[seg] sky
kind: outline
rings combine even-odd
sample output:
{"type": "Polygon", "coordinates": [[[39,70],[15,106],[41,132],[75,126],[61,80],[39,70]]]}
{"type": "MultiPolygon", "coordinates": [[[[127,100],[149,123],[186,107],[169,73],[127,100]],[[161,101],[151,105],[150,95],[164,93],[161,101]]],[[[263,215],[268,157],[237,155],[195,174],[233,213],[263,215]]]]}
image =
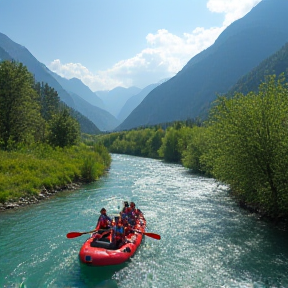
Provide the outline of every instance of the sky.
{"type": "Polygon", "coordinates": [[[135,86],[142,89],[148,85],[171,77],[181,70],[190,59],[213,44],[222,31],[233,22],[242,17],[262,0],[91,0],[0,0],[0,32],[6,35],[15,42],[24,46],[41,62],[54,72],[68,79],[77,77],[93,91],[110,90],[118,86],[127,87],[135,86]]]}

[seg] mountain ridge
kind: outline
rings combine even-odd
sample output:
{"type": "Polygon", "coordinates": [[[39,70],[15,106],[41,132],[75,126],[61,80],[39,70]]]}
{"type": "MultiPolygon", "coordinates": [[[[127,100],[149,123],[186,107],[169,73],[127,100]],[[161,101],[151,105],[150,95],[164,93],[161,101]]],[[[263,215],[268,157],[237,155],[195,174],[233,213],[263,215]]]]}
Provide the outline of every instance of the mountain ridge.
{"type": "Polygon", "coordinates": [[[142,90],[139,88],[134,86],[126,88],[118,86],[119,87],[116,87],[111,90],[102,91],[98,91],[94,92],[103,102],[105,106],[105,109],[115,117],[118,119],[118,115],[128,99],[140,92],[142,90]]]}
{"type": "Polygon", "coordinates": [[[259,89],[259,85],[265,81],[265,76],[273,74],[277,76],[283,73],[287,78],[288,72],[288,41],[282,48],[272,55],[263,61],[257,66],[248,73],[241,77],[232,87],[226,94],[227,97],[232,97],[236,92],[242,93],[245,95],[252,91],[257,93],[259,89]]]}
{"type": "Polygon", "coordinates": [[[9,55],[12,60],[18,61],[24,64],[27,68],[34,76],[37,82],[42,82],[46,83],[57,91],[61,101],[62,101],[71,108],[77,111],[81,110],[81,113],[88,119],[93,122],[97,129],[99,128],[102,131],[107,131],[112,129],[119,125],[119,121],[113,116],[108,112],[98,107],[91,105],[80,96],[75,93],[68,93],[51,74],[53,73],[44,64],[40,62],[30,53],[28,49],[23,46],[12,41],[9,37],[2,33],[0,33],[0,46],[2,49],[0,52],[2,51],[1,55],[6,57],[9,55]],[[86,114],[87,109],[82,107],[89,107],[89,112],[90,118],[93,113],[93,120],[89,118],[86,114]],[[3,51],[5,51],[5,56],[3,51]]]}
{"type": "Polygon", "coordinates": [[[288,20],[285,11],[288,11],[288,0],[266,0],[261,2],[242,18],[234,22],[222,32],[213,45],[195,56],[172,78],[166,82],[160,85],[149,93],[142,102],[115,130],[127,130],[141,126],[153,125],[166,122],[170,122],[178,120],[186,120],[187,118],[204,117],[208,110],[212,101],[216,100],[217,94],[224,94],[236,83],[239,78],[247,73],[265,59],[281,48],[288,40],[288,20]]]}
{"type": "Polygon", "coordinates": [[[130,114],[143,100],[148,94],[149,93],[159,85],[161,84],[159,83],[155,83],[157,84],[151,84],[143,88],[139,93],[132,96],[127,100],[121,109],[117,117],[121,122],[125,120],[130,114]]]}
{"type": "Polygon", "coordinates": [[[52,71],[49,71],[50,73],[59,83],[68,93],[72,92],[78,95],[83,99],[88,102],[92,105],[101,108],[101,109],[105,109],[103,101],[93,92],[91,91],[89,87],[84,84],[80,79],[74,77],[70,79],[65,78],[52,71]]]}

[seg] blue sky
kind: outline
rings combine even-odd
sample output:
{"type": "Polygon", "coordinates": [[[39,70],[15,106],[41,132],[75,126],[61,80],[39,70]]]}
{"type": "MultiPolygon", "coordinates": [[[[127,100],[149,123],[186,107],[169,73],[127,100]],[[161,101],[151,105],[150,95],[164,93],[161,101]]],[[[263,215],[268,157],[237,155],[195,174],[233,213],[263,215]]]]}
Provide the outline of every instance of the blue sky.
{"type": "Polygon", "coordinates": [[[0,0],[0,32],[5,34],[14,41],[26,47],[39,61],[43,63],[51,70],[66,78],[76,77],[82,80],[92,91],[113,89],[117,86],[127,87],[134,86],[142,88],[150,84],[175,75],[191,58],[214,43],[219,34],[232,22],[242,17],[262,0],[141,0],[5,0],[0,0]]]}

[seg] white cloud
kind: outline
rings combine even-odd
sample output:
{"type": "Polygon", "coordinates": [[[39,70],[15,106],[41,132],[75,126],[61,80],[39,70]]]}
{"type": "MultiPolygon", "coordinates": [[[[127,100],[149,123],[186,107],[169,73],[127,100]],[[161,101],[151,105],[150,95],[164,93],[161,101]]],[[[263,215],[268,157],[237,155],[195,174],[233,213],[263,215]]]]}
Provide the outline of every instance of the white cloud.
{"type": "Polygon", "coordinates": [[[226,27],[236,20],[242,17],[249,12],[252,8],[258,4],[262,0],[240,0],[242,1],[236,0],[209,0],[207,4],[207,8],[212,12],[219,13],[224,13],[225,15],[225,19],[222,26],[226,27]]]}
{"type": "Polygon", "coordinates": [[[58,59],[49,64],[49,69],[66,78],[76,77],[82,80],[93,91],[104,89],[111,89],[117,86],[129,87],[134,86],[143,87],[149,84],[154,83],[164,78],[172,77],[195,55],[211,45],[215,40],[222,30],[221,28],[213,28],[209,29],[197,28],[191,33],[184,33],[182,37],[175,35],[164,29],[158,30],[156,34],[149,33],[146,37],[147,47],[130,59],[123,60],[117,63],[111,68],[104,71],[99,71],[95,74],[91,73],[88,69],[79,63],[68,63],[64,64],[58,59]]]}
{"type": "Polygon", "coordinates": [[[111,75],[109,75],[109,70],[105,71],[100,71],[96,74],[94,74],[87,69],[86,67],[79,63],[70,63],[62,64],[60,60],[57,59],[50,63],[48,67],[50,70],[65,78],[70,79],[74,77],[81,79],[82,82],[89,86],[92,91],[110,89],[117,86],[123,86],[123,82],[120,80],[118,80],[111,75]]]}
{"type": "Polygon", "coordinates": [[[95,74],[91,73],[88,69],[79,63],[70,63],[62,64],[59,59],[53,61],[49,66],[51,70],[66,78],[76,77],[82,80],[92,91],[101,90],[112,89],[117,86],[129,87],[134,86],[143,87],[149,84],[154,83],[164,78],[172,77],[195,55],[212,45],[219,35],[229,24],[242,17],[251,10],[251,8],[262,0],[208,0],[207,7],[211,12],[224,14],[224,21],[222,27],[214,27],[207,29],[200,27],[195,28],[192,32],[177,36],[164,29],[159,29],[156,34],[149,33],[146,37],[147,47],[130,59],[123,60],[117,63],[111,68],[104,71],[99,71],[95,74]]]}

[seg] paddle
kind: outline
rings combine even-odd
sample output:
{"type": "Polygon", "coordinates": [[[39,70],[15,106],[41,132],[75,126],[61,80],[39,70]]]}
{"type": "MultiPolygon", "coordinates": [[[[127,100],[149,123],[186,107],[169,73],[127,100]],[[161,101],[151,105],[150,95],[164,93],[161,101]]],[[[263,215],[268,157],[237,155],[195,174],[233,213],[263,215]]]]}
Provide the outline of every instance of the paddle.
{"type": "MultiPolygon", "coordinates": [[[[68,237],[69,239],[78,237],[84,234],[87,234],[92,233],[97,231],[96,229],[88,232],[70,232],[66,235],[67,239],[68,237]]],[[[132,230],[139,233],[143,233],[142,234],[155,239],[158,240],[162,239],[160,238],[162,237],[158,234],[153,233],[143,232],[136,230],[132,230]]]]}
{"type": "Polygon", "coordinates": [[[142,232],[138,230],[133,230],[133,231],[138,233],[142,233],[142,234],[155,239],[158,240],[162,239],[160,238],[162,237],[158,234],[145,232],[142,232]]]}
{"type": "Polygon", "coordinates": [[[84,234],[87,234],[92,233],[97,231],[96,229],[88,232],[70,232],[65,236],[68,238],[75,238],[80,236],[84,234]]]}
{"type": "Polygon", "coordinates": [[[161,236],[159,234],[151,233],[142,232],[142,234],[155,239],[158,240],[162,239],[161,238],[161,236]]]}

